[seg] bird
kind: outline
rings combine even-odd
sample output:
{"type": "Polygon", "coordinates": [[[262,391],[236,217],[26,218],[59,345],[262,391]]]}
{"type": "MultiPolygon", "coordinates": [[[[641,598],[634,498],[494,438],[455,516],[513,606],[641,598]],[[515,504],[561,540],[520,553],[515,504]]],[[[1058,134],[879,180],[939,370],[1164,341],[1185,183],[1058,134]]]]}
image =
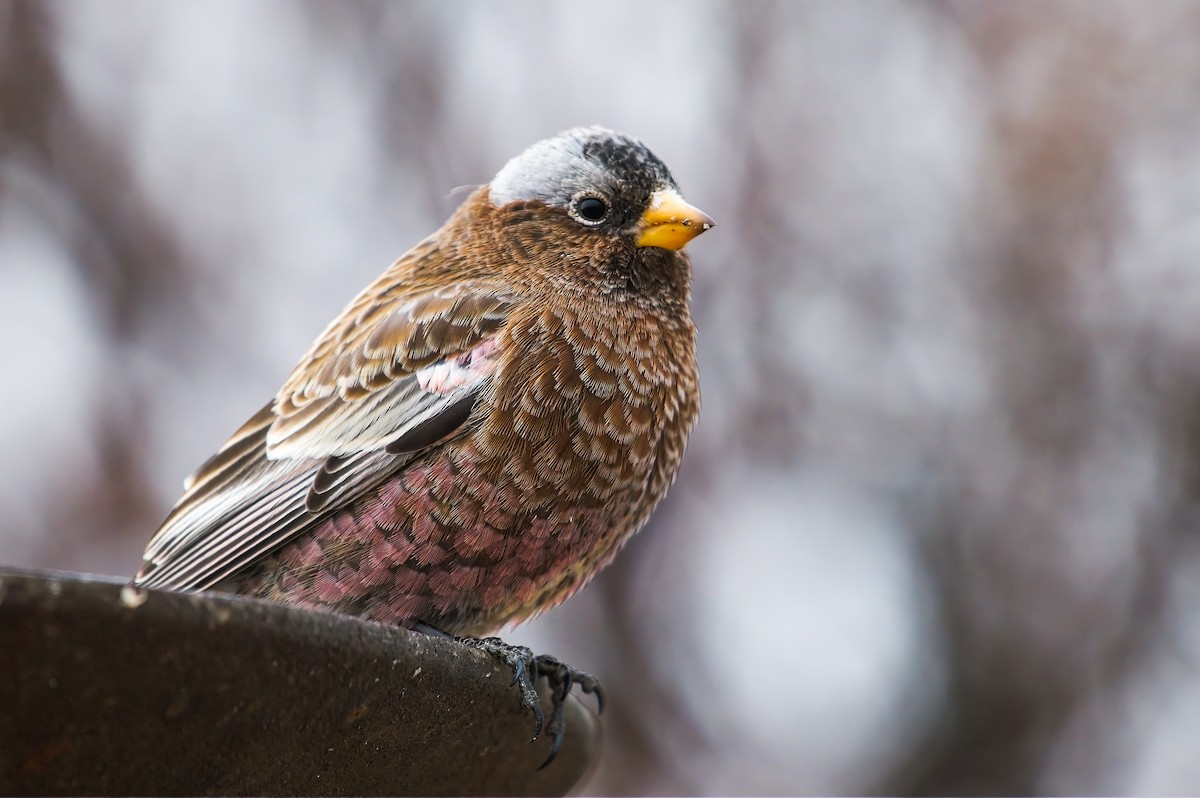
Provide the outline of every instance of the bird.
{"type": "Polygon", "coordinates": [[[553,758],[562,739],[562,701],[574,682],[602,698],[595,679],[552,658],[488,637],[559,604],[589,582],[647,520],[674,480],[701,404],[687,243],[715,225],[710,217],[686,202],[668,166],[637,139],[595,125],[575,128],[535,143],[505,164],[490,182],[473,191],[437,231],[410,249],[353,299],[312,344],[276,394],[185,481],[184,493],[148,543],[133,586],[181,591],[217,590],[353,616],[473,643],[510,663],[539,733],[544,719],[529,677],[549,676],[554,687],[553,758]]]}

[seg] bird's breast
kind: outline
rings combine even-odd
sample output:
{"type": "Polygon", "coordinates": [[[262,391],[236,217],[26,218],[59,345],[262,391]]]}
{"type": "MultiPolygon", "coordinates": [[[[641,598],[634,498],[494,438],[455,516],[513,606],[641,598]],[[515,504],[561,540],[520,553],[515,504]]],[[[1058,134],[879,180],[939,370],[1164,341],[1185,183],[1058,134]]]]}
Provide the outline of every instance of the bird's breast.
{"type": "Polygon", "coordinates": [[[652,324],[543,307],[506,330],[499,347],[503,353],[492,391],[483,404],[482,421],[437,471],[409,477],[445,482],[407,486],[410,496],[446,497],[429,515],[449,519],[456,530],[449,545],[459,559],[482,565],[477,589],[456,597],[460,620],[474,619],[465,629],[475,632],[527,617],[560,601],[585,584],[645,521],[673,479],[698,408],[693,340],[652,324]]]}
{"type": "Polygon", "coordinates": [[[694,344],[644,317],[625,315],[611,309],[590,309],[587,313],[545,306],[516,317],[505,331],[501,346],[507,355],[499,368],[485,418],[477,434],[482,452],[502,463],[503,480],[511,481],[534,507],[565,500],[580,506],[606,506],[612,499],[645,489],[657,467],[666,465],[673,471],[677,463],[660,464],[664,439],[678,429],[685,437],[696,412],[689,399],[695,388],[694,344]]]}

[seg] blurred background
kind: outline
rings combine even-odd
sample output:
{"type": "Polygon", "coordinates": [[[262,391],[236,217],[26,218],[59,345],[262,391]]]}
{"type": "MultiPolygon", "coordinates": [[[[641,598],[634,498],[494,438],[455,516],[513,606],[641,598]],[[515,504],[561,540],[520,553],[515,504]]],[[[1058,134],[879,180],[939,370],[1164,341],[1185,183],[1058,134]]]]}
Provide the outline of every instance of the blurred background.
{"type": "Polygon", "coordinates": [[[363,285],[443,220],[462,197],[528,144],[572,125],[600,123],[642,138],[671,166],[687,197],[720,223],[692,246],[705,406],[677,484],[649,526],[587,591],[511,636],[602,676],[611,697],[604,757],[587,794],[952,793],[1197,793],[1200,785],[1200,179],[1200,3],[766,2],[195,2],[2,2],[0,6],[0,374],[0,563],[126,575],[136,570],[142,548],[190,472],[276,389],[310,341],[363,285]]]}

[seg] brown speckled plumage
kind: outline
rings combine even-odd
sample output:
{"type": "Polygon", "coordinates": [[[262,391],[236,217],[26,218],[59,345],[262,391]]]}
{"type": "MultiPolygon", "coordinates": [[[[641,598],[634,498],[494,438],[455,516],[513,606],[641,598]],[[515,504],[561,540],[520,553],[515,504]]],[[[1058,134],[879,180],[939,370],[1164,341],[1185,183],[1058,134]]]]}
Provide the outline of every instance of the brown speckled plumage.
{"type": "Polygon", "coordinates": [[[185,494],[150,544],[137,583],[181,589],[220,588],[410,627],[420,622],[456,634],[486,634],[554,606],[585,584],[644,522],[673,480],[699,406],[694,330],[688,309],[690,266],[680,247],[712,222],[681,201],[667,168],[636,142],[595,128],[575,130],[534,146],[468,199],[436,234],[412,249],[356,298],[315,343],[275,398],[190,479],[185,494]],[[583,198],[602,198],[608,212],[601,223],[584,218],[583,198]]]}

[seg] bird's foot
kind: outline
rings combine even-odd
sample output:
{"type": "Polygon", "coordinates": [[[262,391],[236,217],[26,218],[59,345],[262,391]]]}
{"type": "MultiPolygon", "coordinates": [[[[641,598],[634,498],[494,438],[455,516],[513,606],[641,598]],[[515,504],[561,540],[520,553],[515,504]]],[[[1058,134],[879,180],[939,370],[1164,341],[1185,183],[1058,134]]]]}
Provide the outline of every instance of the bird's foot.
{"type": "Polygon", "coordinates": [[[535,721],[533,740],[537,739],[544,729],[551,737],[550,751],[540,768],[546,767],[559,753],[565,734],[564,703],[574,685],[578,685],[583,693],[596,695],[598,711],[602,712],[604,707],[604,691],[596,678],[572,667],[549,655],[536,655],[527,647],[509,644],[496,637],[480,638],[455,637],[458,642],[488,653],[507,664],[513,671],[512,683],[519,686],[522,706],[533,713],[535,721]],[[542,676],[547,678],[551,691],[551,715],[549,724],[545,724],[540,698],[533,683],[542,676]]]}
{"type": "Polygon", "coordinates": [[[564,703],[576,683],[584,694],[592,694],[596,696],[598,713],[602,713],[604,708],[604,691],[598,680],[590,674],[580,671],[550,655],[542,654],[533,657],[526,672],[533,671],[534,679],[545,675],[551,688],[552,702],[551,720],[546,729],[547,733],[551,735],[551,747],[546,759],[539,769],[547,766],[558,755],[565,733],[564,703]]]}

